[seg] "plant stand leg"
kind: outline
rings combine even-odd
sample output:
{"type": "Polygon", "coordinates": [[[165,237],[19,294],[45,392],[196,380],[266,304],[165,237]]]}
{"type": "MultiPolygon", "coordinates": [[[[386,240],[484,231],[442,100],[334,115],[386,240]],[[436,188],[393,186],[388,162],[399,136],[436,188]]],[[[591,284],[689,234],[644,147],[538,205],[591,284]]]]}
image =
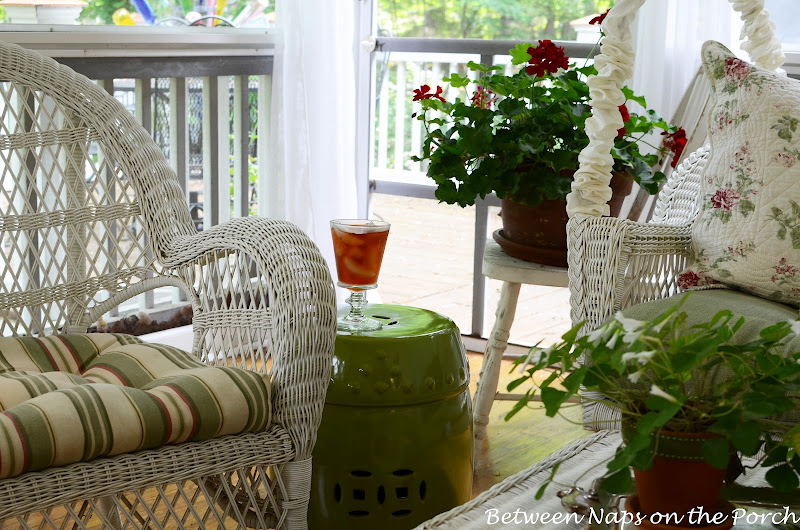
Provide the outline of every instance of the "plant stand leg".
{"type": "Polygon", "coordinates": [[[496,313],[496,320],[487,344],[475,394],[474,405],[474,435],[476,442],[475,447],[476,455],[479,451],[479,441],[485,437],[486,427],[489,421],[489,416],[497,391],[502,357],[506,348],[517,305],[521,284],[512,282],[504,282],[501,290],[501,294],[496,313]]]}

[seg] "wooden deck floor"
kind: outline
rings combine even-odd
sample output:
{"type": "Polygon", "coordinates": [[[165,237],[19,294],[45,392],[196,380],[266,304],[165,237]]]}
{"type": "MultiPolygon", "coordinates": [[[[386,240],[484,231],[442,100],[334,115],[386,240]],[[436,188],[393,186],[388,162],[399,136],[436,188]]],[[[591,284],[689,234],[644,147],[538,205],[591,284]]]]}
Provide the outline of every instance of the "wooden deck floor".
{"type": "MultiPolygon", "coordinates": [[[[471,329],[473,251],[474,243],[474,209],[438,203],[432,200],[374,194],[373,199],[374,215],[392,223],[379,281],[379,294],[383,303],[409,305],[433,310],[452,318],[463,333],[469,334],[471,329]]],[[[546,345],[555,341],[570,327],[568,290],[564,288],[524,285],[521,290],[515,321],[512,327],[510,342],[520,344],[531,345],[541,340],[546,345]]],[[[499,297],[501,281],[487,280],[484,335],[488,335],[494,322],[494,315],[499,297]]],[[[491,208],[490,233],[500,227],[499,209],[491,208]]],[[[375,301],[374,295],[370,293],[370,300],[375,301]]]]}
{"type": "MultiPolygon", "coordinates": [[[[514,401],[495,401],[491,413],[491,417],[486,436],[480,447],[480,451],[476,460],[473,479],[473,497],[507,477],[524,469],[555,451],[588,434],[581,426],[573,423],[580,418],[580,408],[569,409],[564,417],[547,418],[540,407],[522,410],[509,421],[504,420],[505,414],[513,407],[514,401]]],[[[482,354],[469,353],[471,382],[470,387],[473,396],[482,360],[482,354]]],[[[505,391],[506,385],[518,376],[516,372],[509,374],[513,363],[504,360],[498,390],[505,391]]]]}

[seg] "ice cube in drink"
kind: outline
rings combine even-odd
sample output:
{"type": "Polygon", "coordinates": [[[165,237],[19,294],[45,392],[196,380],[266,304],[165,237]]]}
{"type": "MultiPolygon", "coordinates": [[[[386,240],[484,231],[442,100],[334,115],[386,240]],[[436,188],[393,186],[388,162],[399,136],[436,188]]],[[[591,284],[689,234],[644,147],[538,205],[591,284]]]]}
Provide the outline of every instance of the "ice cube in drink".
{"type": "Polygon", "coordinates": [[[348,286],[374,286],[377,282],[383,255],[388,235],[389,223],[383,223],[363,221],[338,221],[331,224],[331,228],[339,282],[348,286]]]}

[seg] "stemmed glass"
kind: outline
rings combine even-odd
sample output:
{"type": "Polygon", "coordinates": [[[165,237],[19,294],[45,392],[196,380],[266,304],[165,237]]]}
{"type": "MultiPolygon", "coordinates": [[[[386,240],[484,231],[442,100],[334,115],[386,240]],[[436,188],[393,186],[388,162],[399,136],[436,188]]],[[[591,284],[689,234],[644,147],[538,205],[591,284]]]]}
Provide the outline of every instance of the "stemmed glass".
{"type": "Polygon", "coordinates": [[[365,315],[363,310],[366,305],[366,290],[377,288],[377,281],[390,227],[389,222],[358,219],[340,219],[330,221],[338,279],[338,285],[351,291],[351,295],[346,300],[350,305],[350,312],[337,320],[337,329],[347,331],[375,331],[383,328],[380,322],[365,315]]]}

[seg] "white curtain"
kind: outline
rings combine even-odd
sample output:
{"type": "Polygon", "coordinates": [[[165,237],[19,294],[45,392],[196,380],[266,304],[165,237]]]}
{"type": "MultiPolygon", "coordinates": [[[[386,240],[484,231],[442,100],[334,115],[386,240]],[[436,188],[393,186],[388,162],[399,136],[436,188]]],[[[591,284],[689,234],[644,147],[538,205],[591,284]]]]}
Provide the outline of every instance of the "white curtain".
{"type": "Polygon", "coordinates": [[[357,218],[355,146],[354,14],[352,9],[343,9],[343,3],[326,0],[278,0],[276,6],[276,45],[273,80],[271,139],[269,216],[287,220],[296,224],[310,236],[319,247],[336,277],[329,221],[336,218],[357,218]]]}
{"type": "Polygon", "coordinates": [[[740,25],[729,0],[648,0],[639,10],[634,31],[634,43],[636,58],[633,78],[629,85],[638,94],[645,96],[649,107],[668,119],[672,116],[683,94],[700,66],[700,50],[703,42],[712,39],[723,43],[734,51],[738,51],[738,33],[740,25]]]}

